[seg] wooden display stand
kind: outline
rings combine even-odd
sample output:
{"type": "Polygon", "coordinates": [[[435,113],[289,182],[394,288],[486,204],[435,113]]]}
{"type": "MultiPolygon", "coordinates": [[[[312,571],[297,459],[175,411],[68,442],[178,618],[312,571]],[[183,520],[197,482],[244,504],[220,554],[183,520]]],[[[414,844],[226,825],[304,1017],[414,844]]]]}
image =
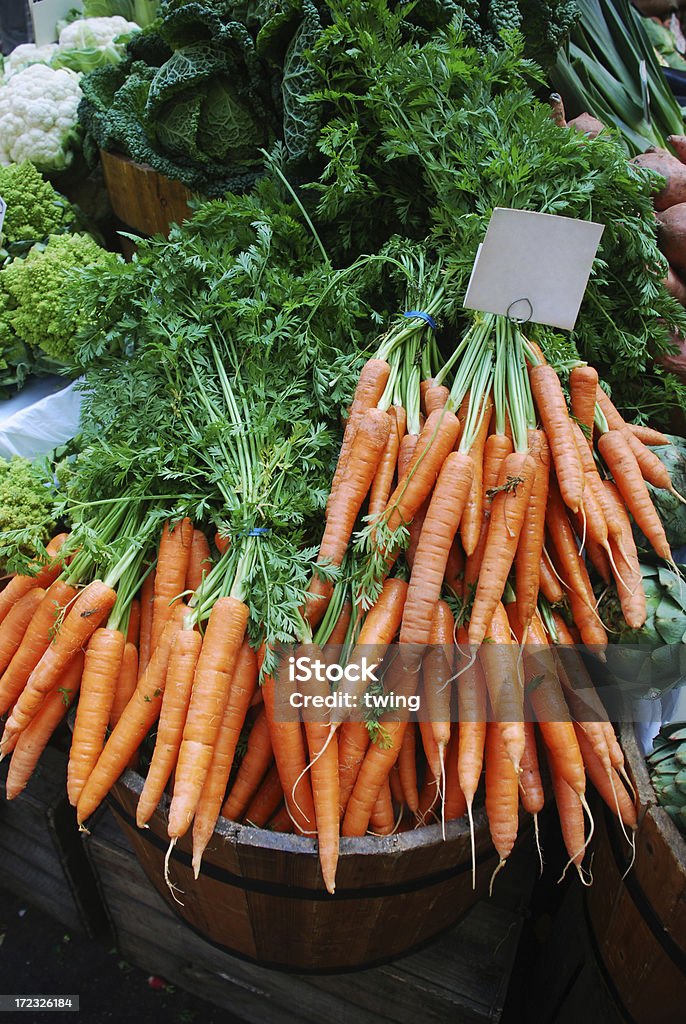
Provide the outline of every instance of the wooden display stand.
{"type": "MultiPolygon", "coordinates": [[[[226,954],[194,933],[166,904],[151,885],[109,810],[97,818],[90,835],[83,837],[122,958],[232,1012],[240,1020],[262,1024],[320,1024],[324,1019],[352,1024],[378,1024],[379,1020],[396,1024],[443,1024],[450,1019],[465,1024],[496,1024],[500,1019],[524,917],[529,903],[537,865],[527,845],[498,877],[494,899],[478,902],[459,924],[421,951],[381,967],[349,973],[306,975],[270,970],[226,954]]],[[[356,926],[363,931],[368,923],[356,916],[356,926]]]]}
{"type": "Polygon", "coordinates": [[[179,182],[166,178],[148,165],[136,163],[123,155],[110,153],[100,150],[105,182],[114,214],[123,225],[143,235],[168,234],[170,225],[175,222],[180,223],[190,216],[188,202],[192,194],[179,182]]]}

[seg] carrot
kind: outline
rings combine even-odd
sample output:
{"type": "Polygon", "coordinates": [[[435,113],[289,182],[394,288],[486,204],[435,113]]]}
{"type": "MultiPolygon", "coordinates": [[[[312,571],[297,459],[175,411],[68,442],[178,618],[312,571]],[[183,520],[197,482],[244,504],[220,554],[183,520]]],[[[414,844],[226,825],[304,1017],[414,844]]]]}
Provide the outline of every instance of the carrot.
{"type": "Polygon", "coordinates": [[[195,671],[203,640],[198,632],[184,629],[177,633],[170,654],[154,749],[144,786],[139,799],[136,812],[136,822],[139,828],[144,828],[158,805],[168,781],[176,765],[182,738],[195,671]]]}
{"type": "Polygon", "coordinates": [[[458,452],[451,452],[446,458],[438,476],[420,538],[408,588],[400,634],[400,643],[424,644],[428,642],[450,551],[468,495],[474,468],[472,457],[458,452]]]}
{"type": "Polygon", "coordinates": [[[109,720],[109,725],[111,729],[115,727],[125,708],[136,688],[138,676],[138,652],[134,643],[127,641],[123,652],[121,668],[117,682],[109,720]]]}
{"type": "Polygon", "coordinates": [[[586,443],[592,446],[596,400],[596,394],[598,386],[598,373],[591,365],[575,366],[571,371],[569,383],[570,384],[571,412],[583,432],[586,443]]]}
{"type": "Polygon", "coordinates": [[[230,545],[230,537],[222,534],[217,530],[214,535],[213,541],[220,556],[223,555],[230,545]]]}
{"type": "Polygon", "coordinates": [[[488,635],[489,641],[483,644],[478,653],[492,707],[494,718],[501,732],[503,743],[515,769],[515,775],[519,773],[525,743],[524,728],[524,695],[523,674],[518,663],[517,652],[512,642],[510,624],[503,605],[498,602],[493,614],[488,635]]]}
{"type": "Polygon", "coordinates": [[[467,811],[467,800],[459,784],[458,769],[459,747],[459,734],[455,730],[448,746],[445,761],[445,795],[443,813],[446,821],[454,820],[462,817],[467,811]]]}
{"type": "MultiPolygon", "coordinates": [[[[283,798],[283,792],[276,765],[273,764],[249,804],[244,817],[245,822],[263,828],[277,810],[283,798]]],[[[222,811],[224,818],[229,816],[222,811]]]]}
{"type": "Polygon", "coordinates": [[[0,675],[7,668],[21,644],[27,629],[45,595],[46,591],[39,587],[33,587],[22,596],[12,607],[0,625],[0,675]]]}
{"type": "Polygon", "coordinates": [[[193,529],[188,566],[186,574],[185,590],[195,592],[200,585],[204,576],[211,570],[212,562],[208,540],[201,530],[193,529]]]}
{"type": "Polygon", "coordinates": [[[580,797],[567,783],[558,772],[553,765],[549,766],[563,839],[571,861],[579,870],[583,859],[586,847],[584,811],[580,797]]]}
{"type": "Polygon", "coordinates": [[[352,604],[350,600],[346,599],[343,604],[339,617],[327,641],[327,648],[341,646],[345,641],[352,613],[352,604]]]}
{"type": "Polygon", "coordinates": [[[417,723],[426,762],[426,777],[440,784],[442,773],[442,762],[440,752],[433,733],[432,727],[432,723],[428,721],[420,720],[417,723]]]}
{"type": "MultiPolygon", "coordinates": [[[[192,861],[195,877],[199,876],[202,857],[214,831],[226,794],[226,790],[237,746],[252,697],[258,685],[258,668],[256,654],[245,638],[235,659],[235,667],[230,674],[230,687],[221,722],[211,754],[209,765],[197,803],[193,828],[193,854],[192,861]]],[[[184,734],[184,741],[193,704],[192,696],[184,734]]],[[[179,771],[177,766],[174,791],[178,783],[179,771]]],[[[197,668],[193,691],[197,687],[198,673],[197,668]]],[[[197,765],[191,763],[191,772],[197,765]]]]}
{"type": "MultiPolygon", "coordinates": [[[[616,538],[620,538],[622,530],[612,506],[608,500],[590,448],[577,424],[574,424],[575,437],[584,472],[584,498],[588,488],[592,493],[596,502],[600,505],[608,534],[616,538]]],[[[593,533],[593,526],[592,517],[587,514],[586,518],[588,530],[593,533]]],[[[597,542],[601,543],[600,536],[593,534],[597,542]]]]}
{"type": "Polygon", "coordinates": [[[465,552],[468,556],[473,554],[478,543],[482,525],[484,505],[484,472],[490,459],[497,458],[503,444],[507,450],[505,454],[512,450],[511,440],[507,438],[494,442],[488,436],[490,413],[492,406],[492,400],[489,395],[485,401],[485,406],[481,422],[470,449],[474,467],[472,481],[460,528],[460,534],[465,552]]]}
{"type": "Polygon", "coordinates": [[[615,768],[607,768],[594,750],[593,746],[581,725],[575,725],[577,738],[582,754],[587,774],[601,797],[610,809],[619,815],[624,824],[633,829],[637,829],[637,818],[636,809],[622,781],[621,777],[615,768]]]}
{"type": "Polygon", "coordinates": [[[402,479],[406,474],[414,455],[419,438],[419,435],[413,434],[406,434],[401,440],[398,453],[397,470],[398,480],[402,479]]]}
{"type": "MultiPolygon", "coordinates": [[[[335,889],[335,878],[339,852],[340,818],[339,767],[338,736],[330,736],[329,713],[325,707],[319,708],[311,707],[303,718],[309,753],[312,791],[318,840],[318,851],[323,880],[327,891],[333,895],[335,889]]],[[[327,680],[315,680],[308,688],[308,693],[324,698],[330,694],[327,680]]]]}
{"type": "Polygon", "coordinates": [[[124,634],[118,630],[99,628],[92,634],[86,650],[80,693],[70,751],[67,776],[67,792],[70,803],[75,807],[86,782],[102,751],[126,642],[124,634]]]}
{"type": "MultiPolygon", "coordinates": [[[[370,820],[370,831],[377,835],[389,835],[393,833],[395,825],[395,818],[388,779],[387,779],[380,790],[373,808],[370,820]]],[[[428,396],[430,396],[433,390],[438,389],[429,389],[428,396]]]]}
{"type": "Polygon", "coordinates": [[[643,444],[653,446],[665,446],[671,443],[668,437],[664,434],[650,427],[636,424],[627,424],[630,430],[643,444]]]}
{"type": "MultiPolygon", "coordinates": [[[[587,536],[585,543],[586,554],[588,559],[605,583],[609,584],[612,577],[612,567],[608,555],[603,547],[596,542],[593,538],[587,536]]],[[[612,542],[610,542],[610,549],[616,562],[616,557],[614,551],[612,551],[612,542]]]]}
{"type": "Polygon", "coordinates": [[[609,428],[621,431],[626,424],[623,418],[614,405],[607,393],[598,385],[596,392],[596,401],[605,417],[607,421],[609,428]]]}
{"type": "Polygon", "coordinates": [[[446,586],[458,597],[462,598],[464,594],[464,583],[465,557],[460,538],[456,536],[453,541],[448,557],[444,579],[446,586]]]}
{"type": "Polygon", "coordinates": [[[139,649],[139,678],[145,671],[152,655],[151,643],[155,571],[151,570],[145,578],[141,588],[141,615],[139,649]]]}
{"type": "Polygon", "coordinates": [[[525,810],[532,815],[537,815],[544,807],[545,799],[538,761],[534,723],[527,720],[524,724],[525,736],[525,745],[521,763],[521,774],[519,780],[521,803],[525,810]]]}
{"type": "Polygon", "coordinates": [[[635,456],[644,480],[659,489],[664,489],[676,495],[670,475],[666,468],[658,456],[647,447],[635,436],[627,425],[621,432],[635,456]]]}
{"type": "Polygon", "coordinates": [[[405,732],[398,759],[399,767],[399,775],[406,804],[411,813],[416,814],[419,806],[419,798],[416,765],[416,730],[415,723],[410,722],[405,732]]]}
{"type": "Polygon", "coordinates": [[[58,725],[66,715],[78,692],[81,681],[84,659],[83,653],[79,651],[61,677],[59,687],[50,694],[41,710],[18,738],[8,770],[6,784],[6,795],[8,800],[16,798],[25,788],[47,744],[58,725]]]}
{"type": "Polygon", "coordinates": [[[239,821],[258,789],[273,759],[273,755],[268,725],[264,709],[258,713],[250,732],[246,752],[241,762],[232,787],[221,811],[222,816],[230,820],[239,821]]]}
{"type": "Polygon", "coordinates": [[[640,629],[647,618],[647,603],[637,550],[630,522],[616,485],[610,481],[605,481],[605,488],[607,499],[614,507],[618,520],[622,525],[622,531],[619,541],[613,544],[613,552],[616,568],[614,572],[620,604],[626,621],[630,628],[640,629]]]}
{"type": "MultiPolygon", "coordinates": [[[[356,520],[373,480],[390,432],[392,419],[387,413],[373,407],[363,415],[356,430],[346,463],[346,468],[336,489],[335,499],[329,501],[327,519],[316,562],[340,567],[347,549],[356,520]]],[[[306,617],[311,626],[315,627],[321,620],[327,608],[333,589],[333,584],[315,575],[308,590],[306,617]]]]}
{"type": "Polygon", "coordinates": [[[172,527],[165,522],[160,542],[155,576],[151,632],[151,650],[155,649],[165,625],[171,615],[173,602],[181,596],[185,587],[193,533],[193,527],[190,519],[186,518],[172,527]]]}
{"type": "Polygon", "coordinates": [[[0,624],[3,621],[15,603],[21,599],[27,592],[35,587],[46,589],[56,580],[62,571],[63,565],[62,561],[56,557],[69,534],[59,534],[50,541],[46,548],[49,558],[48,562],[40,567],[38,563],[36,575],[15,575],[0,593],[0,624]]]}
{"type": "Polygon", "coordinates": [[[489,435],[484,452],[484,458],[482,470],[481,506],[482,514],[478,543],[472,553],[467,557],[464,576],[464,587],[467,592],[476,584],[480,571],[487,539],[490,520],[493,495],[498,484],[504,460],[513,450],[512,439],[504,435],[489,435]]]}
{"type": "Polygon", "coordinates": [[[450,607],[445,601],[439,600],[434,614],[429,641],[430,646],[423,663],[424,690],[426,701],[426,711],[435,743],[438,749],[441,765],[444,760],[451,733],[451,678],[453,674],[454,636],[455,623],[450,607]]]}
{"type": "Polygon", "coordinates": [[[306,770],[306,753],[300,721],[294,718],[294,711],[290,703],[290,696],[295,690],[295,684],[286,677],[280,678],[277,692],[274,677],[267,675],[261,687],[274,755],[284,795],[286,807],[296,829],[301,834],[313,834],[315,830],[315,812],[310,777],[306,770]],[[276,705],[277,695],[280,701],[276,705]]]}
{"type": "Polygon", "coordinates": [[[540,591],[549,603],[556,604],[564,600],[564,592],[558,578],[552,568],[549,556],[544,549],[539,565],[539,579],[540,591]]]}
{"type": "Polygon", "coordinates": [[[574,512],[578,511],[581,505],[583,489],[583,472],[563,391],[557,373],[550,365],[531,367],[530,376],[532,393],[549,443],[557,477],[564,502],[574,512]]]}
{"type": "Polygon", "coordinates": [[[176,636],[181,629],[187,609],[185,605],[178,604],[175,608],[146,669],[139,678],[136,689],[109,738],[81,794],[77,807],[77,820],[80,825],[95,811],[116,781],[159,716],[169,660],[176,636]]]}
{"type": "Polygon", "coordinates": [[[614,430],[609,430],[598,439],[598,449],[609,469],[630,513],[658,555],[668,562],[672,562],[672,554],[661,522],[650,497],[634,454],[622,433],[614,430]]]}
{"type": "Polygon", "coordinates": [[[139,599],[133,599],[130,606],[129,619],[126,638],[127,643],[133,643],[138,649],[140,634],[140,623],[141,607],[139,599]]]}
{"type": "Polygon", "coordinates": [[[295,829],[287,807],[284,804],[277,812],[268,823],[267,828],[271,831],[282,833],[292,833],[295,829]]]}
{"type": "MultiPolygon", "coordinates": [[[[212,762],[215,746],[229,698],[232,679],[241,649],[249,613],[248,605],[232,597],[221,597],[212,607],[196,669],[175,775],[174,790],[169,810],[168,833],[170,840],[184,835],[192,821],[212,762]]],[[[221,807],[222,793],[217,811],[221,807]]]]}
{"type": "Polygon", "coordinates": [[[370,742],[369,731],[364,721],[345,721],[341,727],[337,748],[338,754],[339,792],[339,811],[341,820],[345,813],[349,799],[352,793],[362,764],[370,742]]]}
{"type": "Polygon", "coordinates": [[[56,580],[46,591],[27,628],[21,642],[0,681],[0,714],[4,714],[18,698],[31,674],[50,644],[60,617],[77,596],[76,590],[60,580],[56,580]]]}
{"type": "Polygon", "coordinates": [[[491,619],[502,596],[515,556],[525,516],[527,512],[536,472],[536,462],[527,453],[515,452],[504,459],[499,480],[499,491],[493,498],[485,548],[469,625],[469,644],[477,645],[482,643],[488,631],[491,619]]]}
{"type": "Polygon", "coordinates": [[[326,518],[330,515],[331,508],[337,498],[337,492],[346,472],[356,433],[365,414],[377,405],[383,394],[390,375],[391,367],[386,361],[378,359],[370,359],[365,364],[360,374],[353,398],[352,404],[345,428],[343,440],[326,508],[326,518]]]}
{"type": "Polygon", "coordinates": [[[485,803],[491,837],[500,860],[497,871],[504,865],[514,846],[518,830],[518,806],[519,802],[518,777],[511,760],[505,748],[497,723],[489,722],[486,731],[485,756],[486,796],[485,803]]]}
{"type": "Polygon", "coordinates": [[[417,549],[432,496],[430,495],[421,505],[408,527],[409,535],[409,542],[405,552],[405,557],[411,571],[413,568],[417,549]]]}
{"type": "Polygon", "coordinates": [[[544,432],[531,430],[528,434],[531,455],[535,464],[535,473],[527,512],[520,536],[515,558],[515,571],[518,608],[525,625],[529,623],[535,611],[540,585],[540,565],[545,539],[545,512],[548,494],[550,470],[550,453],[544,432]]]}
{"type": "Polygon", "coordinates": [[[392,422],[387,440],[371,486],[368,508],[368,515],[369,521],[374,521],[383,511],[390,495],[397,464],[399,451],[401,442],[405,435],[407,418],[405,409],[401,406],[392,406],[389,411],[392,422]]]}
{"type": "Polygon", "coordinates": [[[2,744],[14,733],[19,733],[27,726],[39,710],[48,693],[56,686],[60,676],[77,651],[85,646],[95,631],[108,616],[116,601],[116,592],[104,583],[96,579],[81,592],[30,676],[25,688],[19,697],[6,724],[2,744]]]}
{"type": "Polygon", "coordinates": [[[397,807],[402,807],[404,800],[399,774],[399,768],[396,760],[388,776],[392,796],[394,803],[397,807]]]}
{"type": "MultiPolygon", "coordinates": [[[[471,809],[482,772],[487,718],[486,688],[481,663],[477,660],[468,668],[462,670],[458,682],[459,742],[458,749],[457,772],[460,789],[464,795],[471,821],[471,809]]],[[[467,630],[461,626],[458,635],[458,642],[462,646],[468,643],[467,630]]]]}
{"type": "Polygon", "coordinates": [[[434,486],[439,472],[447,456],[452,450],[460,431],[460,423],[454,413],[445,409],[438,409],[428,416],[418,440],[411,460],[406,472],[399,481],[395,490],[389,499],[383,518],[391,532],[410,523],[434,486]]]}

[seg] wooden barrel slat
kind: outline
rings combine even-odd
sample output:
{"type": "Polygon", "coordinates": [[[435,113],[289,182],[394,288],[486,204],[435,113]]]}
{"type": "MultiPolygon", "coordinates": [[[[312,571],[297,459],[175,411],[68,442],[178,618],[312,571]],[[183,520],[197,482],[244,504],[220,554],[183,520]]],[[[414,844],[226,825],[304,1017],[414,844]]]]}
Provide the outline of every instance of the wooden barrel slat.
{"type": "Polygon", "coordinates": [[[630,776],[637,792],[639,808],[636,861],[625,879],[621,878],[629,864],[630,851],[614,817],[603,808],[598,811],[593,872],[594,882],[586,894],[589,919],[599,956],[623,1009],[636,1024],[672,1024],[683,1017],[686,1004],[686,842],[666,813],[657,805],[645,762],[632,726],[623,726],[621,737],[630,776]]]}
{"type": "Polygon", "coordinates": [[[220,819],[205,853],[200,879],[194,880],[191,864],[191,833],[181,838],[170,857],[170,875],[182,904],[176,903],[164,879],[168,798],[164,798],[145,831],[135,827],[135,809],[144,781],[135,772],[127,772],[112,791],[111,805],[151,882],[170,907],[201,935],[223,949],[269,966],[303,970],[350,969],[390,960],[418,946],[452,925],[484,894],[497,859],[491,844],[483,809],[476,816],[476,847],[479,866],[477,891],[472,891],[470,838],[466,821],[448,822],[444,841],[439,824],[387,837],[369,837],[342,840],[335,896],[330,896],[324,888],[314,839],[255,829],[220,819]]]}
{"type": "Polygon", "coordinates": [[[148,165],[137,163],[124,155],[100,151],[105,182],[113,211],[116,217],[129,227],[145,235],[163,234],[168,235],[170,224],[174,222],[180,223],[190,216],[189,201],[192,193],[179,182],[163,176],[148,165]]]}

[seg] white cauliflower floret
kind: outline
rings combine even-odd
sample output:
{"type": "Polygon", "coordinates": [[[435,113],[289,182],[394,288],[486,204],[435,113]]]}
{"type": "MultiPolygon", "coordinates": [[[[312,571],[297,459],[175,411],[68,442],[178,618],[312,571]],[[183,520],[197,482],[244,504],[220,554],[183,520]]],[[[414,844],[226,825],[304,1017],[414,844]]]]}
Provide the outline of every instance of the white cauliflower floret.
{"type": "Polygon", "coordinates": [[[92,48],[105,49],[118,37],[140,31],[139,27],[136,23],[127,21],[123,16],[116,15],[109,17],[96,17],[77,20],[65,26],[59,34],[59,48],[64,49],[87,49],[92,48]]]}
{"type": "Polygon", "coordinates": [[[32,42],[18,45],[4,60],[3,72],[5,81],[25,68],[34,64],[50,64],[59,47],[57,43],[50,43],[38,46],[32,42]]]}
{"type": "Polygon", "coordinates": [[[29,160],[42,171],[63,170],[72,160],[71,146],[78,120],[77,111],[82,95],[77,74],[67,69],[53,69],[41,64],[34,64],[14,75],[0,89],[0,164],[5,165],[29,160]]]}

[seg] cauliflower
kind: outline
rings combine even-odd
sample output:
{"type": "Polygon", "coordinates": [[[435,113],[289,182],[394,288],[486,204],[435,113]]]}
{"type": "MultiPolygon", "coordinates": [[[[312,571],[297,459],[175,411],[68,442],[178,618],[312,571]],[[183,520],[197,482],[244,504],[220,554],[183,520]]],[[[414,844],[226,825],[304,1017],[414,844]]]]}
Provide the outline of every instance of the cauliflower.
{"type": "Polygon", "coordinates": [[[1,235],[2,245],[7,246],[20,242],[43,240],[49,235],[63,230],[74,221],[73,211],[69,204],[40,174],[30,162],[25,162],[0,168],[0,194],[7,204],[7,208],[1,235]]]}
{"type": "Polygon", "coordinates": [[[34,557],[40,550],[40,545],[46,544],[56,520],[55,505],[55,488],[48,465],[43,462],[33,463],[26,459],[16,456],[9,461],[0,458],[0,533],[3,538],[3,550],[0,556],[0,570],[5,571],[14,568],[7,565],[7,556],[21,559],[34,557]],[[9,531],[17,531],[12,537],[9,531]]]}
{"type": "Polygon", "coordinates": [[[28,43],[17,46],[4,60],[3,70],[5,81],[28,66],[35,64],[50,64],[59,48],[57,43],[50,43],[39,46],[33,43],[28,43]]]}
{"type": "Polygon", "coordinates": [[[128,21],[119,15],[108,17],[98,17],[75,20],[64,27],[59,36],[59,48],[64,49],[88,49],[92,48],[105,49],[111,45],[119,36],[127,36],[141,30],[136,23],[128,21]]]}
{"type": "Polygon", "coordinates": [[[0,88],[0,164],[5,165],[30,160],[40,171],[59,171],[67,167],[72,159],[71,145],[78,140],[77,111],[82,95],[77,74],[67,69],[55,70],[41,64],[34,64],[12,76],[8,82],[0,88]]]}
{"type": "Polygon", "coordinates": [[[103,249],[87,234],[63,234],[50,236],[47,245],[35,245],[25,259],[14,259],[0,274],[0,287],[7,292],[8,304],[3,319],[22,342],[58,363],[71,365],[75,362],[74,335],[80,324],[80,311],[69,305],[69,288],[67,287],[81,268],[112,264],[120,261],[118,256],[103,249]]]}

